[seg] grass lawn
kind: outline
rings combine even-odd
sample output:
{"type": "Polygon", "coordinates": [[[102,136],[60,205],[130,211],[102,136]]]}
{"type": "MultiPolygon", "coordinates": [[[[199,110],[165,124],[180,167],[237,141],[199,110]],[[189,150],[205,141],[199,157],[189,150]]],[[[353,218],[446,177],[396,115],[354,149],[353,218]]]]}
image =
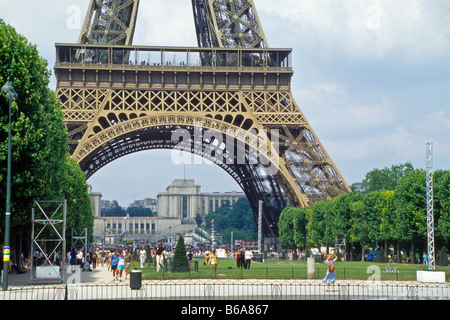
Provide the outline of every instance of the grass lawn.
{"type": "MultiPolygon", "coordinates": [[[[142,280],[192,279],[307,279],[307,265],[303,262],[279,260],[267,260],[263,263],[252,262],[250,269],[248,270],[237,268],[235,260],[231,259],[219,259],[218,267],[215,273],[211,265],[204,265],[202,257],[193,260],[198,262],[198,273],[194,269],[194,261],[192,264],[191,272],[184,272],[174,273],[170,272],[170,265],[167,272],[163,272],[163,268],[157,273],[153,262],[152,267],[144,267],[142,270],[142,280]]],[[[423,265],[375,263],[367,262],[336,262],[337,280],[367,280],[370,276],[367,269],[371,266],[378,266],[380,271],[380,280],[394,281],[398,280],[403,281],[407,281],[416,280],[416,270],[427,270],[427,267],[423,265]],[[394,270],[391,268],[397,268],[399,272],[384,272],[394,270]]],[[[321,279],[325,277],[327,265],[324,263],[315,265],[315,269],[316,279],[321,279]]],[[[450,267],[442,267],[436,266],[436,270],[446,272],[446,279],[450,279],[450,267]]],[[[139,263],[135,262],[135,266],[139,269],[139,263]]]]}

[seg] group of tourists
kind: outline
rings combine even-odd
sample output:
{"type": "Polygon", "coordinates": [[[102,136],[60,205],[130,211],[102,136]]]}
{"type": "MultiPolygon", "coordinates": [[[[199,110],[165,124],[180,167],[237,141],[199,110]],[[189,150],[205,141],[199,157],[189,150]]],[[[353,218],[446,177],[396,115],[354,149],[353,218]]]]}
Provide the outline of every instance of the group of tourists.
{"type": "Polygon", "coordinates": [[[113,281],[118,280],[123,281],[123,274],[126,280],[131,271],[131,267],[134,266],[134,261],[132,256],[128,249],[122,250],[115,249],[109,256],[109,260],[108,269],[112,271],[113,281]],[[125,274],[123,273],[125,270],[125,274]]]}
{"type": "Polygon", "coordinates": [[[73,273],[76,272],[76,267],[80,267],[83,272],[91,271],[99,266],[104,267],[108,267],[108,271],[112,271],[113,276],[113,280],[122,280],[124,275],[126,280],[134,263],[133,258],[128,249],[122,250],[116,249],[108,251],[103,248],[101,251],[98,249],[91,251],[85,255],[81,249],[77,250],[73,249],[68,255],[69,260],[73,273]]]}
{"type": "Polygon", "coordinates": [[[241,248],[243,249],[237,251],[235,257],[237,265],[237,269],[238,268],[250,269],[251,262],[253,258],[253,254],[252,250],[244,248],[241,248]]]}

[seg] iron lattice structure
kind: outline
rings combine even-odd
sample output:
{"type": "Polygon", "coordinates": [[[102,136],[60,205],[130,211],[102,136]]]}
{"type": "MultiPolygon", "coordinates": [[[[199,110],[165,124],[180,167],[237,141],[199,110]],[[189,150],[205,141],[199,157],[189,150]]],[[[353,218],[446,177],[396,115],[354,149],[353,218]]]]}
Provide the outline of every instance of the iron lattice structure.
{"type": "Polygon", "coordinates": [[[433,143],[427,143],[426,146],[426,191],[427,195],[426,199],[427,205],[427,258],[428,270],[435,270],[435,261],[434,226],[434,203],[433,188],[433,143]]]}
{"type": "Polygon", "coordinates": [[[198,43],[200,47],[248,48],[268,48],[266,39],[257,14],[255,6],[252,0],[236,0],[232,1],[224,0],[192,0],[198,43]]]}
{"type": "Polygon", "coordinates": [[[97,44],[120,45],[131,45],[133,39],[139,4],[139,0],[91,0],[78,42],[84,44],[97,44]]]}
{"type": "MultiPolygon", "coordinates": [[[[288,205],[305,207],[321,200],[332,198],[342,193],[351,191],[294,100],[291,91],[292,70],[290,49],[272,49],[268,47],[253,1],[242,0],[224,1],[192,0],[199,47],[151,47],[111,44],[108,39],[101,43],[56,44],[56,60],[57,93],[61,101],[69,134],[71,154],[89,177],[111,161],[131,153],[151,149],[174,149],[181,144],[172,138],[175,131],[182,128],[188,136],[183,142],[184,150],[207,157],[228,172],[247,195],[257,221],[259,200],[263,203],[263,229],[266,236],[276,236],[279,213],[288,205]],[[224,147],[217,147],[211,152],[212,140],[235,142],[224,147]],[[237,148],[229,146],[243,145],[245,162],[240,158],[237,148]],[[212,132],[217,134],[210,140],[197,137],[211,137],[212,132]],[[256,158],[262,158],[268,161],[252,161],[256,158]]],[[[101,1],[110,8],[124,8],[118,4],[126,4],[137,9],[138,1],[117,1],[101,1]]],[[[115,28],[110,35],[104,27],[103,39],[120,38],[115,28]]],[[[99,9],[91,5],[86,21],[99,9]]],[[[122,38],[132,39],[132,34],[123,31],[122,38]]],[[[125,25],[137,18],[133,16],[123,21],[125,25]]],[[[112,10],[109,16],[117,14],[112,10]]]]}

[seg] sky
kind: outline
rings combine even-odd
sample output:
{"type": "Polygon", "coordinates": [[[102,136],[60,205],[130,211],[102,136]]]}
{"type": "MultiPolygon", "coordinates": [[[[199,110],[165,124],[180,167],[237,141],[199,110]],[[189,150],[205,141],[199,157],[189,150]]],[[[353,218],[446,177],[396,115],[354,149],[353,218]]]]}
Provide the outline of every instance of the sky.
{"type": "MultiPolygon", "coordinates": [[[[433,142],[433,170],[450,170],[450,1],[443,0],[254,0],[270,48],[292,48],[294,75],[292,79],[292,93],[297,104],[340,172],[349,185],[362,181],[369,171],[409,162],[416,168],[426,169],[426,142],[433,142]]],[[[172,163],[170,151],[152,150],[126,156],[109,164],[93,175],[88,181],[94,191],[102,193],[103,199],[116,200],[124,207],[136,200],[157,196],[175,179],[195,179],[205,192],[240,191],[239,187],[230,176],[217,166],[209,164],[176,165],[172,163]]],[[[0,18],[13,26],[32,43],[37,45],[41,55],[49,64],[52,70],[55,62],[55,43],[76,43],[90,0],[0,0],[0,18]]],[[[155,46],[197,46],[191,0],[141,0],[133,44],[155,46]]],[[[50,87],[56,89],[56,80],[52,75],[50,87]]]]}

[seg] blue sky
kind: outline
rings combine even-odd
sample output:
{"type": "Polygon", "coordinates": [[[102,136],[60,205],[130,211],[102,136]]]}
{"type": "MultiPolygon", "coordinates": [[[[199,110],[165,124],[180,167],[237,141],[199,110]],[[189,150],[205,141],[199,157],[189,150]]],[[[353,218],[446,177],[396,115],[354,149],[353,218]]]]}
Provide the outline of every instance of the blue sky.
{"type": "MultiPolygon", "coordinates": [[[[294,73],[292,84],[292,92],[297,103],[348,184],[361,181],[368,171],[410,161],[417,168],[425,168],[425,146],[427,142],[434,142],[434,170],[450,168],[450,1],[443,0],[254,0],[270,47],[275,48],[292,48],[294,73]]],[[[91,177],[88,182],[107,199],[116,199],[124,207],[134,200],[155,196],[169,185],[174,178],[194,178],[204,191],[232,191],[240,188],[227,174],[214,165],[175,165],[170,162],[170,151],[148,151],[125,157],[113,162],[91,177]]],[[[54,42],[76,42],[90,0],[0,0],[0,17],[13,26],[32,43],[37,45],[41,54],[49,63],[49,68],[53,67],[55,57],[54,42]]],[[[190,0],[141,0],[134,42],[140,45],[197,46],[190,0]]],[[[52,77],[51,87],[55,89],[55,81],[52,77]]]]}

